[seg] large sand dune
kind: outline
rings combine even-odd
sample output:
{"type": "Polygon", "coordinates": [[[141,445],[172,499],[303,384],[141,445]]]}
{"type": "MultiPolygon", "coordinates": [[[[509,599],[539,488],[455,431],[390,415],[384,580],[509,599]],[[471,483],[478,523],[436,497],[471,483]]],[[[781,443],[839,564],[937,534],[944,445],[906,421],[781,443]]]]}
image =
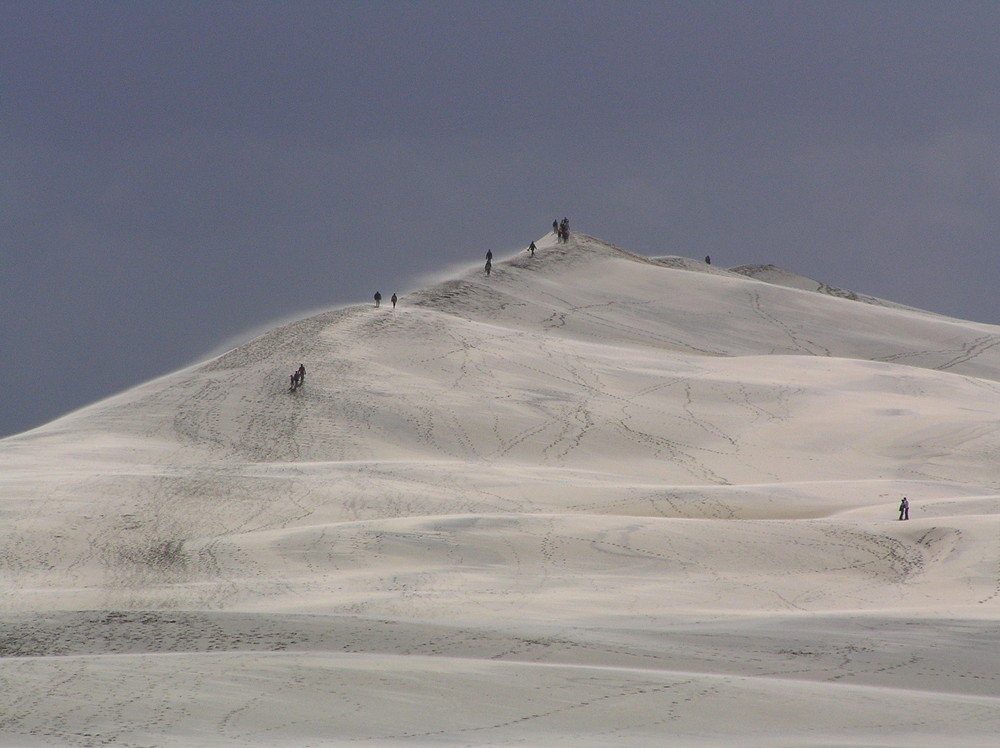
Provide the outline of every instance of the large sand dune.
{"type": "Polygon", "coordinates": [[[642,258],[582,234],[564,245],[541,239],[537,253],[497,258],[489,278],[477,267],[387,305],[336,309],[280,327],[234,350],[0,443],[0,675],[0,743],[7,745],[390,745],[993,746],[1000,728],[1000,327],[961,321],[845,292],[764,265],[727,270],[675,257],[642,258]],[[290,393],[287,375],[301,362],[308,368],[304,386],[290,393]],[[904,494],[912,503],[909,522],[897,521],[897,505],[904,494]]]}

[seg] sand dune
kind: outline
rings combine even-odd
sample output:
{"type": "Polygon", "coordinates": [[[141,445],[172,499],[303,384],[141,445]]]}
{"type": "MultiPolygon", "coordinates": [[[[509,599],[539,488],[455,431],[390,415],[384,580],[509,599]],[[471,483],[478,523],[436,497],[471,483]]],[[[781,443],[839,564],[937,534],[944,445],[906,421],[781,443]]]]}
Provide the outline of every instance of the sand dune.
{"type": "Polygon", "coordinates": [[[401,299],[399,306],[339,308],[280,327],[232,351],[0,442],[1,745],[631,745],[988,746],[1000,731],[1000,478],[1000,328],[945,317],[846,292],[763,265],[726,270],[678,257],[644,258],[582,234],[564,245],[542,238],[537,253],[496,257],[490,277],[475,268],[401,299]],[[301,362],[308,368],[304,386],[289,392],[288,375],[301,362]],[[896,507],[904,494],[912,503],[909,522],[898,522],[896,507]]]}

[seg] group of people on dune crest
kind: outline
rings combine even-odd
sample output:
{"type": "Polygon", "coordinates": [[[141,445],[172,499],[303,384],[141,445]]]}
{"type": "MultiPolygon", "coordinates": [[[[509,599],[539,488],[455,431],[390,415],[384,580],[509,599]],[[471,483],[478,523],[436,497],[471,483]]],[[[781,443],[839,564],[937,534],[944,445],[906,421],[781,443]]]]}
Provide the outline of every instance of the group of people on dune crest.
{"type": "Polygon", "coordinates": [[[568,218],[564,217],[560,223],[557,219],[553,221],[553,232],[556,233],[558,241],[563,242],[567,242],[569,238],[569,223],[568,218]]]}
{"type": "MultiPolygon", "coordinates": [[[[561,222],[557,219],[553,221],[553,231],[560,242],[567,242],[569,237],[569,224],[568,219],[564,217],[561,222]]],[[[493,254],[491,249],[486,252],[486,260],[484,268],[485,273],[488,277],[492,271],[492,264],[493,254]]],[[[533,258],[537,248],[535,242],[532,240],[526,250],[533,258]]]]}

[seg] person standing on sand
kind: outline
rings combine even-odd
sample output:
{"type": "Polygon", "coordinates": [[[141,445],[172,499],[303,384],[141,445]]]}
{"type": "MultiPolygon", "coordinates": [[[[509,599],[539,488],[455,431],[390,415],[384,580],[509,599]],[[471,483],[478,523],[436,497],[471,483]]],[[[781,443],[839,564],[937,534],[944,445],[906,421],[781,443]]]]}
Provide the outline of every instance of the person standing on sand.
{"type": "Polygon", "coordinates": [[[398,298],[395,292],[390,299],[392,304],[393,309],[395,309],[397,302],[398,298]]]}
{"type": "Polygon", "coordinates": [[[528,250],[533,258],[536,248],[534,241],[532,241],[529,246],[528,250]]]}
{"type": "Polygon", "coordinates": [[[381,297],[382,299],[380,292],[376,291],[374,295],[375,306],[377,309],[380,305],[381,297]]]}
{"type": "Polygon", "coordinates": [[[909,503],[907,497],[904,496],[901,501],[899,508],[899,520],[909,520],[909,503]]]}

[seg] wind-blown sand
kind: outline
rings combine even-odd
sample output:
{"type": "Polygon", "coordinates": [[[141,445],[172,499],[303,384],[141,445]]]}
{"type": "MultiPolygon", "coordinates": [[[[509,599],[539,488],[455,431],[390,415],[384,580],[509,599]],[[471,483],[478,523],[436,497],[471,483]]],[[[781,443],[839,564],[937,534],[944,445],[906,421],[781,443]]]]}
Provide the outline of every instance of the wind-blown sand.
{"type": "Polygon", "coordinates": [[[489,278],[478,267],[388,305],[339,308],[284,326],[219,356],[0,443],[1,744],[14,746],[463,745],[585,746],[993,746],[1000,729],[1000,327],[961,321],[842,291],[765,265],[728,270],[677,257],[643,258],[581,234],[564,245],[540,239],[538,253],[496,258],[489,278]],[[288,374],[301,362],[308,368],[304,387],[288,392],[288,374]],[[898,522],[897,505],[904,494],[911,500],[911,520],[898,522]]]}

